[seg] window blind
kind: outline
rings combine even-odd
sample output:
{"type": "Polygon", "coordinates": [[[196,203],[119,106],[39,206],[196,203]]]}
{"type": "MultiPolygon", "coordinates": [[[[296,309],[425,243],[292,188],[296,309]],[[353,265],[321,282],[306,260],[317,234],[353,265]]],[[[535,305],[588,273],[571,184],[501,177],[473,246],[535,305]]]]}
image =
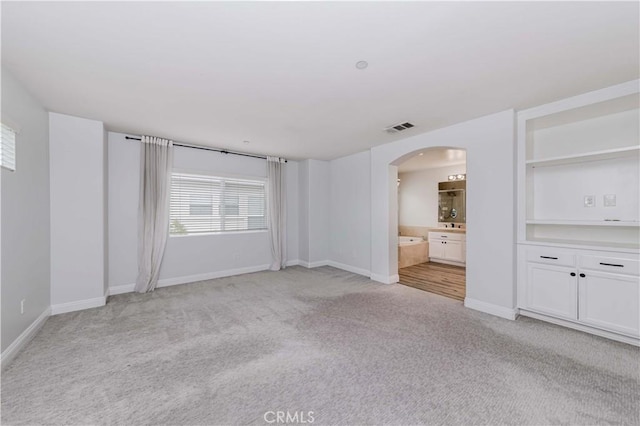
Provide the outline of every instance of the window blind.
{"type": "Polygon", "coordinates": [[[15,135],[15,131],[6,125],[1,123],[1,127],[0,136],[1,137],[0,144],[0,166],[1,166],[11,171],[15,171],[16,167],[16,158],[15,135]]]}
{"type": "Polygon", "coordinates": [[[172,179],[170,201],[170,235],[187,235],[234,231],[257,230],[267,229],[266,214],[266,203],[265,182],[257,180],[234,179],[202,175],[178,173],[172,173],[172,179]]]}

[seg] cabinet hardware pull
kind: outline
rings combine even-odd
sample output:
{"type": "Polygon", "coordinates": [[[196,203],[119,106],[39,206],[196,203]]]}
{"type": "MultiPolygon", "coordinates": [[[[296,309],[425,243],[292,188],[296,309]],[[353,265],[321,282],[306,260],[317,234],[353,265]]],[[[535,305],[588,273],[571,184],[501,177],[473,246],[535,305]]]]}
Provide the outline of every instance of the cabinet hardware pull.
{"type": "Polygon", "coordinates": [[[580,276],[582,278],[586,277],[587,276],[583,273],[581,273],[580,276]]]}
{"type": "Polygon", "coordinates": [[[600,262],[600,265],[608,266],[619,267],[623,267],[625,266],[620,264],[616,264],[600,262]]]}
{"type": "Polygon", "coordinates": [[[576,273],[575,272],[571,272],[570,275],[570,276],[575,277],[576,275],[576,273]]]}
{"type": "Polygon", "coordinates": [[[557,257],[545,256],[541,256],[539,257],[545,259],[558,260],[558,258],[557,257]]]}

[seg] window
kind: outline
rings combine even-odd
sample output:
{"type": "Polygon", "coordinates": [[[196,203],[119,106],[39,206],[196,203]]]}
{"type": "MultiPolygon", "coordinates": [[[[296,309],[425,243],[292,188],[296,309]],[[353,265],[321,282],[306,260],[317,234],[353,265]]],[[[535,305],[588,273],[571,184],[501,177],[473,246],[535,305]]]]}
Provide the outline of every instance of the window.
{"type": "Polygon", "coordinates": [[[170,204],[170,235],[184,235],[201,234],[228,231],[262,230],[267,228],[265,211],[266,209],[265,182],[258,180],[249,180],[180,173],[173,173],[172,178],[170,204]]]}
{"type": "Polygon", "coordinates": [[[189,213],[192,216],[202,215],[204,216],[213,214],[213,193],[209,193],[205,194],[190,194],[189,213]]]}
{"type": "Polygon", "coordinates": [[[15,135],[16,134],[14,130],[4,124],[1,124],[1,128],[0,135],[1,138],[0,143],[0,166],[5,168],[11,171],[15,171],[16,167],[16,158],[15,135]]]}

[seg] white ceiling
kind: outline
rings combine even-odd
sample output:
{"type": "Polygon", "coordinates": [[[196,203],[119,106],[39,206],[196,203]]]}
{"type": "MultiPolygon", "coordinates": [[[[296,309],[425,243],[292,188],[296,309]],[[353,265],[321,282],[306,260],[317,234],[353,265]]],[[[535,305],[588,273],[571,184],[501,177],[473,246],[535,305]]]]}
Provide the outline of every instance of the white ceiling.
{"type": "Polygon", "coordinates": [[[438,148],[430,148],[418,153],[399,165],[398,170],[399,173],[403,173],[443,167],[464,164],[466,164],[466,150],[460,149],[438,148]]]}
{"type": "Polygon", "coordinates": [[[368,149],[373,146],[506,109],[529,107],[639,77],[639,2],[507,2],[136,2],[2,2],[2,62],[49,110],[104,121],[110,130],[167,137],[180,141],[293,158],[330,159],[368,149]],[[407,120],[417,126],[394,136],[382,132],[383,127],[407,120]],[[355,63],[361,59],[370,62],[367,70],[356,70],[355,63]]]}

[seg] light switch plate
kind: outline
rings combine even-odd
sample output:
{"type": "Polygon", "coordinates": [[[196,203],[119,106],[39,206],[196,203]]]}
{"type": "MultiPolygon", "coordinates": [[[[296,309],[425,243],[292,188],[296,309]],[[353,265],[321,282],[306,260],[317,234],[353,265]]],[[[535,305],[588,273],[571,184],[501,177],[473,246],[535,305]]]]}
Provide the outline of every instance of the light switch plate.
{"type": "Polygon", "coordinates": [[[607,207],[611,207],[616,206],[616,194],[607,194],[603,196],[604,206],[607,207]]]}
{"type": "Polygon", "coordinates": [[[588,195],[584,196],[584,207],[595,207],[595,196],[593,195],[588,195]]]}

